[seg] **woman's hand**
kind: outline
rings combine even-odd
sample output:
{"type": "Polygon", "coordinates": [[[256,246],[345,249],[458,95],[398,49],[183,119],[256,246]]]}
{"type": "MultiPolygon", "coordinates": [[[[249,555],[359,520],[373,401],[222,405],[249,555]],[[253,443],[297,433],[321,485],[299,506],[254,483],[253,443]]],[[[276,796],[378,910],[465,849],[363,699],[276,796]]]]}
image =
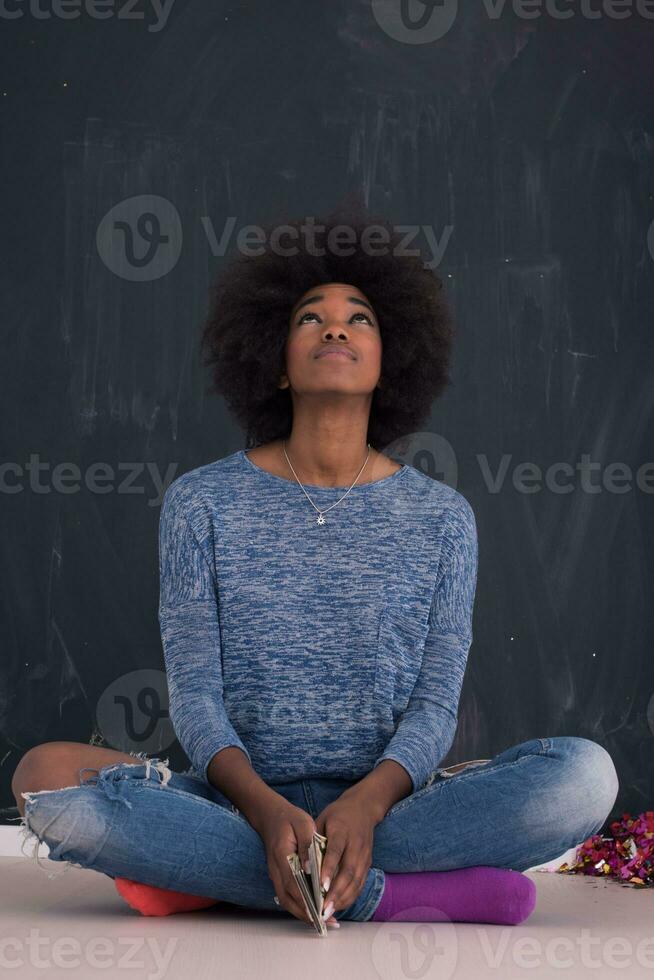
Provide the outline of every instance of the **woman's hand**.
{"type": "MultiPolygon", "coordinates": [[[[280,905],[296,917],[314,926],[306,910],[303,898],[286,856],[294,852],[298,854],[303,867],[307,868],[309,846],[316,828],[313,819],[307,812],[280,797],[280,801],[268,806],[265,813],[257,819],[257,828],[265,846],[269,874],[274,886],[280,905]]],[[[332,915],[325,921],[330,925],[338,925],[332,915]]]]}
{"type": "Polygon", "coordinates": [[[380,820],[366,804],[364,797],[347,791],[323,809],[316,819],[316,827],[328,840],[326,851],[322,864],[322,884],[328,887],[325,903],[325,910],[332,906],[331,912],[349,907],[357,898],[364,884],[372,862],[372,854],[374,827],[380,820]]]}

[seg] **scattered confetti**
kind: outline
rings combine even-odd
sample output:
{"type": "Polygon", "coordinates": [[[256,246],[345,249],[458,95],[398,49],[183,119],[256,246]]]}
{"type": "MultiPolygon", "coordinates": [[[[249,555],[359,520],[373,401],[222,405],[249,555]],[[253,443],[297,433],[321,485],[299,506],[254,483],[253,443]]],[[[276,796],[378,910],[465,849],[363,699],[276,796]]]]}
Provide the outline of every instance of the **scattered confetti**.
{"type": "Polygon", "coordinates": [[[564,863],[556,869],[556,873],[581,874],[612,879],[622,884],[643,887],[654,887],[654,810],[643,812],[633,819],[629,813],[623,813],[622,819],[609,824],[612,836],[593,835],[578,846],[574,863],[564,863]]]}

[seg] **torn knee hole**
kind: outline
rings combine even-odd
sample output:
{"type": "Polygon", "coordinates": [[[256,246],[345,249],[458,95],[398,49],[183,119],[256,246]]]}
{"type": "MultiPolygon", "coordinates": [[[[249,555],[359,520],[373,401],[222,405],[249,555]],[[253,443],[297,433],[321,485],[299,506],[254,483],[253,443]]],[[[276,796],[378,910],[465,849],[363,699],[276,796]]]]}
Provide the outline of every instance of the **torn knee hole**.
{"type": "Polygon", "coordinates": [[[63,867],[58,871],[49,871],[47,867],[42,864],[39,854],[40,844],[45,843],[51,849],[45,838],[34,830],[30,822],[31,813],[30,808],[34,798],[46,794],[50,794],[80,788],[76,786],[64,787],[58,790],[47,790],[27,792],[21,792],[21,797],[26,800],[25,813],[21,818],[19,826],[20,848],[23,855],[34,860],[38,867],[45,872],[50,879],[57,878],[72,867],[82,868],[83,866],[70,861],[63,861],[63,867]],[[34,845],[31,854],[26,854],[25,847],[30,841],[34,845]]]}
{"type": "Polygon", "coordinates": [[[113,772],[127,769],[138,768],[145,764],[146,768],[144,778],[149,779],[153,768],[160,775],[160,785],[167,785],[171,779],[172,773],[168,765],[168,757],[164,760],[147,758],[146,752],[132,752],[128,754],[142,761],[132,763],[122,762],[110,764],[99,768],[85,767],[79,771],[80,785],[94,782],[113,772]],[[82,776],[86,772],[91,772],[92,776],[82,776]]]}
{"type": "MultiPolygon", "coordinates": [[[[80,783],[75,785],[50,789],[21,792],[21,796],[25,801],[24,815],[21,819],[19,831],[23,839],[21,845],[21,853],[34,859],[42,869],[46,870],[41,863],[38,851],[41,843],[48,843],[43,836],[36,832],[31,823],[32,807],[38,804],[39,798],[54,794],[61,794],[76,790],[89,784],[98,786],[109,799],[122,803],[129,809],[133,809],[133,803],[121,792],[121,785],[111,778],[111,774],[126,768],[130,769],[145,766],[144,778],[149,779],[153,771],[158,774],[160,786],[167,786],[173,774],[168,765],[168,759],[148,759],[145,753],[129,753],[140,760],[132,764],[123,762],[106,766],[96,769],[85,767],[80,771],[80,783]],[[24,847],[31,840],[34,845],[32,855],[25,854],[24,847]],[[83,774],[89,769],[93,775],[85,777],[83,774]]],[[[81,868],[85,866],[66,860],[64,870],[72,866],[81,868]]],[[[59,875],[48,873],[48,877],[56,877],[59,875]]]]}

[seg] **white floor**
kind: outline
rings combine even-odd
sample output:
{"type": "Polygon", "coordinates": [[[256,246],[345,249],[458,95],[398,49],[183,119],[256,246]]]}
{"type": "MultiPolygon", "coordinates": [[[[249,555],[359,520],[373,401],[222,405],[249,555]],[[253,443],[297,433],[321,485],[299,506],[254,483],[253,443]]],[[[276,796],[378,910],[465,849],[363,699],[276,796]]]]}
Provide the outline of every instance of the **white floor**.
{"type": "Polygon", "coordinates": [[[57,877],[51,878],[28,857],[0,857],[1,901],[0,974],[21,978],[129,978],[140,980],[224,978],[228,980],[349,980],[451,980],[506,980],[553,977],[607,977],[654,978],[654,890],[629,888],[614,881],[528,870],[538,889],[537,908],[522,925],[512,927],[466,923],[345,923],[322,939],[302,922],[276,913],[246,912],[223,907],[162,918],[144,917],[127,906],[107,876],[47,861],[47,848],[42,844],[43,865],[57,877]]]}

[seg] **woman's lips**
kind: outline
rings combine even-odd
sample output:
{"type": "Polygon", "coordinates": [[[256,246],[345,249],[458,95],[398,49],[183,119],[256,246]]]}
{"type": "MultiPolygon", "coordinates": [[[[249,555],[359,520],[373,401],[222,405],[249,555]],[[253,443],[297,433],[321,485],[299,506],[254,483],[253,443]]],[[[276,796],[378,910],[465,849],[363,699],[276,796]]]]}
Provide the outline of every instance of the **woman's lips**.
{"type": "Polygon", "coordinates": [[[328,351],[318,355],[318,358],[333,357],[343,357],[349,360],[353,360],[350,355],[343,351],[328,351]]]}

